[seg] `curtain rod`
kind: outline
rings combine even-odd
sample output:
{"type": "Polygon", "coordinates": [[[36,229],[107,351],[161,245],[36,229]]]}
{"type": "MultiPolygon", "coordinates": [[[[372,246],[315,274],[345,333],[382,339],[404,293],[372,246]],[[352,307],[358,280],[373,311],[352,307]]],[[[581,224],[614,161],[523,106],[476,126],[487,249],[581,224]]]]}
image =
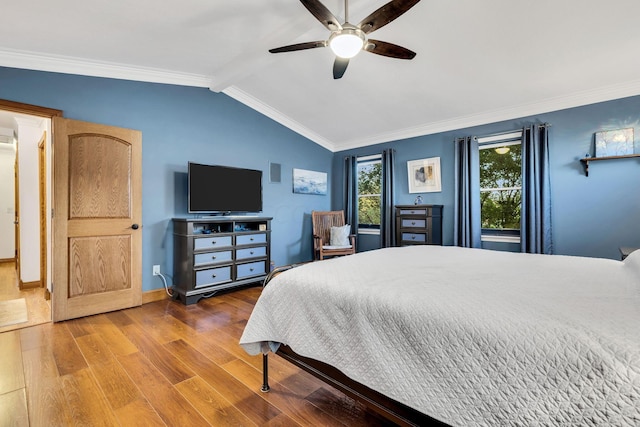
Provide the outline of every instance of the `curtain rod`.
{"type": "MultiPolygon", "coordinates": [[[[474,136],[475,139],[479,139],[494,138],[515,133],[520,132],[522,131],[522,127],[521,129],[516,129],[508,131],[504,131],[486,135],[480,136],[474,136]]],[[[549,123],[545,122],[545,123],[536,124],[541,127],[549,127],[553,126],[549,123]]],[[[454,142],[462,138],[459,137],[454,140],[454,142]]],[[[529,127],[533,125],[531,125],[527,126],[524,128],[529,127]]]]}

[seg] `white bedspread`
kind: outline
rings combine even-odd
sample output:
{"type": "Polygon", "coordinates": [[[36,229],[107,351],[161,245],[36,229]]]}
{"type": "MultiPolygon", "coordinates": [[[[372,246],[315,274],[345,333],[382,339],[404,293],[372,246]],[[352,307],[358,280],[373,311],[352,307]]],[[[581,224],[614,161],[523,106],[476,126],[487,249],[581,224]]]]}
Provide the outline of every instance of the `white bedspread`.
{"type": "Polygon", "coordinates": [[[379,250],[304,265],[280,274],[263,290],[240,341],[248,353],[258,354],[268,342],[286,343],[298,354],[332,364],[350,377],[405,404],[452,425],[640,426],[640,250],[633,253],[624,261],[563,256],[536,255],[450,247],[414,246],[379,250]]]}

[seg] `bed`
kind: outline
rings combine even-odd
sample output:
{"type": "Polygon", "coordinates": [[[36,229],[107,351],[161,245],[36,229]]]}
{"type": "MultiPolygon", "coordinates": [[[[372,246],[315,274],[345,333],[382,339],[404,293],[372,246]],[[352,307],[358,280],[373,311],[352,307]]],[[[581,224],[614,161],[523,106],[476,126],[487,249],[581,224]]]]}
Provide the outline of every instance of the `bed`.
{"type": "Polygon", "coordinates": [[[597,425],[640,426],[640,250],[631,254],[623,261],[568,256],[527,254],[438,246],[414,246],[382,249],[299,266],[277,276],[263,289],[239,342],[250,355],[275,351],[302,356],[303,364],[312,361],[311,370],[328,368],[330,379],[335,372],[412,411],[405,424],[422,424],[412,415],[424,415],[449,425],[597,425]]]}

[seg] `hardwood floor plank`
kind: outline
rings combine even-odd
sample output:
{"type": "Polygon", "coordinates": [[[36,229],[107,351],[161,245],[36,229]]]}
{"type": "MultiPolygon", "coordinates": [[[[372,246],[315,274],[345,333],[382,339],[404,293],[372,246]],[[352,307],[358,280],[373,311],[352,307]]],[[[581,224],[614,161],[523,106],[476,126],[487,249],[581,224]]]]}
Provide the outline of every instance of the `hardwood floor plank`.
{"type": "MultiPolygon", "coordinates": [[[[304,399],[304,395],[300,395],[292,392],[285,385],[272,381],[271,390],[267,393],[260,393],[259,396],[268,401],[297,422],[303,426],[310,425],[335,426],[345,426],[335,418],[324,412],[304,399]]],[[[227,371],[249,388],[254,387],[262,382],[262,372],[255,369],[241,360],[236,360],[221,367],[227,371]]]]}
{"type": "Polygon", "coordinates": [[[82,354],[89,366],[107,363],[115,358],[107,346],[102,340],[98,334],[94,333],[95,334],[86,335],[76,338],[76,342],[82,354]]]}
{"type": "Polygon", "coordinates": [[[116,356],[126,355],[134,353],[138,351],[137,347],[129,341],[119,328],[115,325],[104,315],[97,315],[87,318],[88,322],[92,325],[95,331],[100,334],[101,339],[103,340],[113,354],[116,356]]]}
{"type": "Polygon", "coordinates": [[[74,338],[82,337],[83,336],[94,333],[95,331],[89,322],[87,317],[64,321],[70,332],[74,338]]]}
{"type": "Polygon", "coordinates": [[[369,410],[362,404],[336,390],[332,389],[328,386],[323,386],[305,398],[325,412],[341,419],[346,425],[355,427],[382,426],[391,427],[395,424],[382,418],[373,412],[369,410]]]}
{"type": "Polygon", "coordinates": [[[44,346],[39,346],[23,352],[23,360],[29,419],[32,426],[64,426],[71,425],[71,414],[60,386],[58,371],[51,348],[44,346]]]}
{"type": "Polygon", "coordinates": [[[144,398],[141,392],[117,360],[113,360],[106,363],[93,365],[90,368],[107,399],[111,407],[116,410],[144,398]]]}
{"type": "Polygon", "coordinates": [[[73,373],[88,367],[74,339],[65,323],[57,323],[52,326],[53,339],[56,344],[52,349],[58,370],[61,376],[73,373]]]}
{"type": "Polygon", "coordinates": [[[102,426],[113,426],[118,423],[101,389],[91,374],[89,368],[77,371],[67,375],[60,377],[60,388],[65,397],[71,416],[71,425],[102,426]]]}
{"type": "Polygon", "coordinates": [[[122,426],[131,427],[165,427],[167,426],[146,399],[142,398],[134,401],[120,408],[115,410],[116,416],[122,426]]]}
{"type": "Polygon", "coordinates": [[[0,395],[0,426],[5,427],[29,427],[29,422],[25,389],[21,388],[0,395]]]}
{"type": "Polygon", "coordinates": [[[53,333],[52,335],[53,323],[47,323],[28,328],[20,329],[20,334],[22,351],[33,349],[39,347],[47,347],[51,349],[53,333]]]}
{"type": "Polygon", "coordinates": [[[194,372],[185,365],[182,361],[166,350],[164,346],[146,335],[139,325],[131,324],[124,327],[123,332],[136,346],[154,366],[158,370],[173,384],[176,384],[194,376],[194,372]]]}
{"type": "Polygon", "coordinates": [[[16,330],[0,334],[0,348],[2,352],[0,359],[0,395],[18,390],[25,387],[22,358],[22,351],[19,331],[16,330]]]}
{"type": "Polygon", "coordinates": [[[164,422],[171,426],[188,426],[192,427],[209,425],[206,421],[198,412],[152,364],[142,353],[134,353],[126,356],[119,356],[118,360],[129,375],[164,422]]]}
{"type": "Polygon", "coordinates": [[[256,424],[261,425],[267,422],[272,418],[280,414],[279,410],[255,394],[255,393],[226,371],[183,341],[179,340],[164,345],[171,351],[182,360],[184,360],[192,370],[218,392],[226,397],[236,407],[244,413],[256,424]]]}
{"type": "Polygon", "coordinates": [[[219,393],[203,380],[197,376],[176,385],[176,387],[181,393],[200,413],[212,426],[257,426],[251,420],[235,407],[219,393]]]}

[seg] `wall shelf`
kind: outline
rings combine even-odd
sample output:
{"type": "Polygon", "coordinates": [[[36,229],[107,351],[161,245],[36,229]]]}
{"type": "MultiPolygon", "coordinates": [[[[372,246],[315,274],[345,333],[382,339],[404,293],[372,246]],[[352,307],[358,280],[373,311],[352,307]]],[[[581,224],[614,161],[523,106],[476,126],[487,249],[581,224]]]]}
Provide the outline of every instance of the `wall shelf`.
{"type": "Polygon", "coordinates": [[[590,162],[606,160],[620,159],[631,158],[640,158],[640,154],[629,154],[631,155],[610,156],[598,157],[593,157],[579,159],[585,169],[585,174],[588,178],[589,174],[589,164],[590,162]]]}

